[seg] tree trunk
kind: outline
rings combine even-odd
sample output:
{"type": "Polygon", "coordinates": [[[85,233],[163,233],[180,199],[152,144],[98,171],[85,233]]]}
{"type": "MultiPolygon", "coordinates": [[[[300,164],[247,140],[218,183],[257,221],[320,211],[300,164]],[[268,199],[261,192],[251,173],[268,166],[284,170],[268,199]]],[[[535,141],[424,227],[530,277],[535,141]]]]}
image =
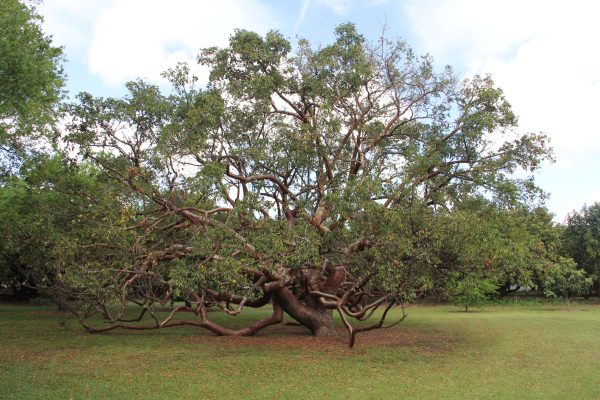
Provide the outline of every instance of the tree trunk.
{"type": "Polygon", "coordinates": [[[331,310],[326,310],[322,309],[320,310],[316,309],[315,311],[319,316],[316,320],[312,327],[309,328],[314,336],[333,336],[337,335],[333,321],[332,312],[331,310]]]}
{"type": "Polygon", "coordinates": [[[300,301],[288,288],[282,288],[274,291],[272,300],[278,304],[287,314],[303,326],[307,328],[316,336],[330,336],[337,335],[333,321],[332,311],[324,308],[313,300],[309,299],[305,302],[300,301]]]}

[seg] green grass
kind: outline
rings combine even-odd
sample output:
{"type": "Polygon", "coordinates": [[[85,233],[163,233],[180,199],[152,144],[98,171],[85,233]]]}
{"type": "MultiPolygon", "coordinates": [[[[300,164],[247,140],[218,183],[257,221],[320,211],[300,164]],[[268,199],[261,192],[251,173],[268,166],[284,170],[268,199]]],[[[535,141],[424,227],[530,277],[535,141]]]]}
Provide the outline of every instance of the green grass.
{"type": "MultiPolygon", "coordinates": [[[[192,328],[139,332],[116,331],[94,335],[87,334],[73,321],[61,324],[66,319],[50,307],[0,305],[0,398],[13,399],[178,399],[183,398],[206,399],[396,399],[401,398],[444,399],[486,398],[537,399],[600,399],[600,306],[575,305],[568,311],[557,305],[534,304],[530,305],[499,305],[468,313],[459,312],[453,307],[416,307],[408,309],[409,317],[395,329],[359,334],[356,349],[350,350],[345,347],[345,337],[329,340],[313,338],[294,327],[271,327],[256,338],[217,338],[202,330],[192,328]]],[[[226,317],[237,325],[270,312],[266,310],[251,311],[237,318],[226,317]]]]}

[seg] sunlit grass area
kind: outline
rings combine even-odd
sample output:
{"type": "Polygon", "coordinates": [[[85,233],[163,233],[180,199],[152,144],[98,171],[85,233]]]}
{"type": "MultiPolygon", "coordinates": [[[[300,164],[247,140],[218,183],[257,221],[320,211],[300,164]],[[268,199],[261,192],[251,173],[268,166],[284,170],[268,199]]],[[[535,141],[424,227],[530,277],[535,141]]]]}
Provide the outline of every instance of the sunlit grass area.
{"type": "MultiPolygon", "coordinates": [[[[450,306],[409,307],[407,319],[395,328],[359,334],[356,347],[348,350],[343,330],[338,338],[330,339],[313,338],[298,327],[281,325],[269,328],[253,338],[220,338],[196,328],[176,328],[169,330],[134,332],[116,331],[93,335],[84,332],[75,321],[49,307],[0,305],[0,398],[13,399],[108,399],[155,399],[174,398],[215,399],[254,398],[259,399],[393,399],[397,398],[448,399],[481,398],[543,399],[597,399],[600,395],[600,306],[577,304],[568,309],[558,305],[531,304],[526,306],[512,305],[493,306],[466,313],[450,306]]],[[[269,309],[251,310],[235,318],[212,314],[212,319],[235,326],[269,313],[269,309]]]]}

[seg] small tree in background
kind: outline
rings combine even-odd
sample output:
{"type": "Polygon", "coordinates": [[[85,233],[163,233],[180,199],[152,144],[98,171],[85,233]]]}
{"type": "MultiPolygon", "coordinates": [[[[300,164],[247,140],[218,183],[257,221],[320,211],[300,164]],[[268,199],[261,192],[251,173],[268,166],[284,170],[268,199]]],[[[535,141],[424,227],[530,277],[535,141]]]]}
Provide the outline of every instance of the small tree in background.
{"type": "Polygon", "coordinates": [[[593,288],[596,293],[600,295],[600,203],[596,202],[590,206],[584,206],[580,212],[573,212],[567,218],[567,222],[562,236],[564,256],[572,258],[576,262],[578,267],[583,269],[593,281],[593,288]]]}
{"type": "Polygon", "coordinates": [[[485,304],[497,291],[499,285],[493,280],[489,278],[483,278],[475,276],[468,276],[463,279],[451,280],[448,285],[448,293],[450,296],[452,303],[455,305],[464,307],[464,311],[467,312],[470,307],[476,307],[485,304]]]}
{"type": "Polygon", "coordinates": [[[548,297],[564,300],[568,308],[573,297],[581,295],[589,291],[590,287],[593,283],[593,279],[587,276],[586,272],[581,269],[577,269],[574,260],[563,258],[558,268],[553,271],[549,274],[544,283],[544,294],[548,297]]]}

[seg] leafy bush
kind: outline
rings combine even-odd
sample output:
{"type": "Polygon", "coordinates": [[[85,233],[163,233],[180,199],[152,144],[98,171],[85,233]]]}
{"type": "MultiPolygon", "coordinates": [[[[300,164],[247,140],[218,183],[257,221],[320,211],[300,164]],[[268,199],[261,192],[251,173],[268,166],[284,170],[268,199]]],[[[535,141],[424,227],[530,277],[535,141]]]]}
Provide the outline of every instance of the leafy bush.
{"type": "Polygon", "coordinates": [[[573,297],[587,293],[593,283],[592,277],[587,277],[587,273],[582,269],[577,269],[574,261],[570,259],[563,259],[560,267],[550,273],[544,283],[544,294],[548,297],[564,300],[568,307],[573,297]]]}
{"type": "Polygon", "coordinates": [[[458,306],[463,306],[466,313],[469,307],[474,307],[479,306],[489,301],[489,298],[496,293],[499,286],[494,280],[487,278],[482,278],[474,276],[468,276],[462,279],[452,280],[447,287],[452,303],[458,306]]]}

